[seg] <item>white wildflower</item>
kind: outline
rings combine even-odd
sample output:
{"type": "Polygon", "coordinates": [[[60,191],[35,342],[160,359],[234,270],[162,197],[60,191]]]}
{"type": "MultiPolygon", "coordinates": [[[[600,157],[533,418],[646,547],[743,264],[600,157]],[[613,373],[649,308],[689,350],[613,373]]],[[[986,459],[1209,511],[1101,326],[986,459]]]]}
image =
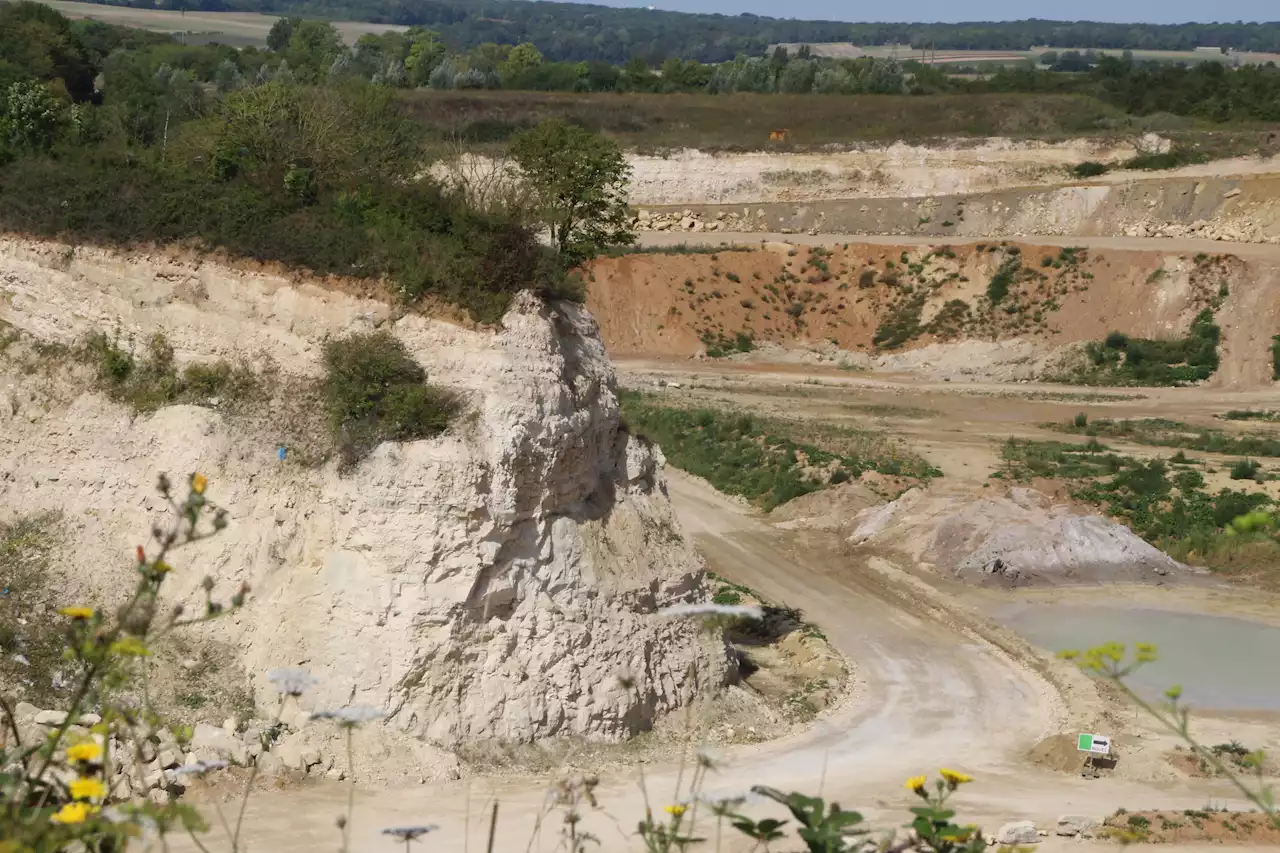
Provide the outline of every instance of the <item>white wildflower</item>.
{"type": "Polygon", "coordinates": [[[763,610],[757,605],[723,605],[711,603],[687,604],[674,604],[659,611],[658,615],[668,617],[719,616],[754,619],[758,620],[763,618],[763,610]]]}
{"type": "Polygon", "coordinates": [[[215,770],[224,769],[229,766],[229,762],[225,760],[210,760],[206,761],[197,761],[193,763],[180,766],[170,771],[174,778],[178,778],[189,775],[200,775],[215,770]]]}
{"type": "Polygon", "coordinates": [[[368,705],[346,706],[335,710],[324,710],[313,713],[311,719],[333,720],[343,727],[354,727],[386,716],[385,712],[368,705]]]}
{"type": "Polygon", "coordinates": [[[302,695],[310,688],[319,683],[319,679],[302,669],[298,668],[280,668],[268,671],[267,680],[276,686],[281,694],[297,697],[302,695]]]}
{"type": "Polygon", "coordinates": [[[715,793],[705,793],[700,796],[701,801],[714,809],[734,810],[747,803],[756,801],[760,798],[748,791],[731,791],[715,793]]]}
{"type": "Polygon", "coordinates": [[[402,840],[411,841],[416,839],[421,836],[437,830],[439,827],[435,825],[421,825],[419,826],[387,827],[381,830],[382,834],[387,835],[394,836],[402,840]]]}

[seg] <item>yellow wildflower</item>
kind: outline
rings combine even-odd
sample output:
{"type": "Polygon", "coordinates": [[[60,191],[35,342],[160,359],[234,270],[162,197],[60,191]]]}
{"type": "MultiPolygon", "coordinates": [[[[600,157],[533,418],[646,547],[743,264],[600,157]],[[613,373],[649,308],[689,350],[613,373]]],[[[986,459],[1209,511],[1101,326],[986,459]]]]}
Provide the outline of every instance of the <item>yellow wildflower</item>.
{"type": "Polygon", "coordinates": [[[906,779],[905,787],[909,790],[920,792],[926,788],[927,778],[925,775],[917,775],[906,779]]]}
{"type": "Polygon", "coordinates": [[[58,609],[58,614],[77,620],[88,620],[95,614],[92,608],[81,606],[69,606],[58,609]]]}
{"type": "Polygon", "coordinates": [[[72,781],[69,786],[70,793],[75,800],[82,800],[97,799],[103,797],[106,792],[105,786],[101,780],[94,778],[86,778],[82,777],[72,781]]]}
{"type": "Polygon", "coordinates": [[[973,781],[973,777],[957,771],[946,768],[942,768],[939,772],[942,777],[953,787],[973,781]]]}
{"type": "Polygon", "coordinates": [[[686,807],[681,804],[673,804],[665,807],[665,811],[672,816],[679,818],[685,813],[686,807]]]}
{"type": "Polygon", "coordinates": [[[172,570],[171,566],[162,560],[158,560],[153,564],[152,569],[158,573],[166,573],[172,570]]]}
{"type": "Polygon", "coordinates": [[[97,760],[101,756],[103,751],[101,746],[97,743],[93,741],[86,741],[70,746],[67,750],[66,756],[68,761],[75,762],[89,762],[97,760]]]}
{"type": "Polygon", "coordinates": [[[208,483],[207,478],[202,474],[196,471],[191,478],[191,490],[197,494],[202,495],[205,491],[208,483]]]}
{"type": "Polygon", "coordinates": [[[98,812],[98,807],[82,802],[73,802],[65,805],[51,817],[52,822],[63,824],[75,824],[82,823],[90,816],[98,812]]]}
{"type": "Polygon", "coordinates": [[[111,644],[110,653],[130,657],[141,657],[148,656],[150,653],[146,645],[139,638],[132,636],[125,636],[111,644]]]}

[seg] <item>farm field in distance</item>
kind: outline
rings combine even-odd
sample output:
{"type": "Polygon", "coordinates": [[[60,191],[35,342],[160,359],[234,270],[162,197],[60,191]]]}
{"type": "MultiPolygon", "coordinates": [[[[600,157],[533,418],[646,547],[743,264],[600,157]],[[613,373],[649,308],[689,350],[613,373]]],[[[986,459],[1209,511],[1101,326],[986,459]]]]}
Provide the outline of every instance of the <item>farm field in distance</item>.
{"type": "MultiPolygon", "coordinates": [[[[40,0],[73,19],[88,19],[116,25],[174,34],[187,33],[187,41],[192,44],[220,43],[235,47],[264,46],[269,31],[279,16],[255,13],[194,11],[185,13],[181,11],[137,8],[76,2],[69,0],[40,0]]],[[[334,21],[334,25],[347,43],[352,44],[363,34],[407,30],[405,26],[347,21],[334,21]]]]}
{"type": "MultiPolygon", "coordinates": [[[[862,47],[846,43],[810,44],[811,53],[816,56],[844,59],[855,59],[861,57],[888,58],[919,61],[925,64],[1015,63],[1034,59],[1047,52],[1082,51],[1086,49],[1067,46],[1039,46],[1027,51],[989,50],[952,50],[922,51],[907,45],[878,45],[862,47]]],[[[1208,61],[1219,61],[1234,65],[1261,64],[1280,61],[1280,53],[1236,52],[1225,54],[1209,50],[1131,50],[1133,58],[1138,61],[1181,62],[1190,64],[1208,61]]],[[[1094,54],[1120,56],[1125,52],[1121,49],[1093,49],[1094,54]]],[[[786,44],[789,50],[799,49],[800,44],[786,44]]]]}

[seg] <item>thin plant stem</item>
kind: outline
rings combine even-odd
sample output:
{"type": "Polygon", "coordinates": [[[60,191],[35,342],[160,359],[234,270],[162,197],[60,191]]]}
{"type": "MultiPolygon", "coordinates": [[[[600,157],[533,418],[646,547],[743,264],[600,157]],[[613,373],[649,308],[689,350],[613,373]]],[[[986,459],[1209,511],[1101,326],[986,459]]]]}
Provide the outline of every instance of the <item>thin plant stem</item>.
{"type": "Polygon", "coordinates": [[[203,853],[211,853],[206,846],[198,837],[195,833],[193,828],[189,824],[186,828],[188,833],[196,847],[203,853]]]}
{"type": "MultiPolygon", "coordinates": [[[[232,838],[232,853],[237,853],[243,824],[248,802],[258,775],[262,757],[260,753],[253,763],[242,797],[238,813],[234,834],[232,838]]],[[[278,705],[277,711],[271,727],[278,725],[283,713],[283,709],[286,698],[282,698],[278,705]]]]}
{"type": "Polygon", "coordinates": [[[346,732],[346,752],[350,782],[348,789],[348,797],[346,819],[343,829],[343,853],[349,853],[349,847],[354,809],[355,787],[355,780],[353,750],[353,733],[354,727],[348,726],[346,732]]]}
{"type": "Polygon", "coordinates": [[[237,839],[236,835],[232,830],[219,803],[215,799],[214,804],[215,810],[227,836],[232,844],[232,851],[236,850],[237,839]]]}
{"type": "MultiPolygon", "coordinates": [[[[1170,718],[1150,703],[1142,698],[1125,683],[1119,674],[1111,674],[1111,679],[1128,697],[1172,732],[1182,738],[1198,756],[1208,762],[1217,772],[1226,777],[1242,795],[1269,816],[1275,825],[1280,826],[1280,815],[1273,804],[1247,786],[1218,756],[1206,749],[1190,736],[1185,714],[1178,718],[1170,718]]],[[[1178,714],[1175,706],[1174,715],[1178,714]]]]}
{"type": "Polygon", "coordinates": [[[499,802],[495,800],[492,807],[488,839],[486,847],[486,853],[493,853],[496,833],[496,827],[498,815],[498,810],[499,802]]]}

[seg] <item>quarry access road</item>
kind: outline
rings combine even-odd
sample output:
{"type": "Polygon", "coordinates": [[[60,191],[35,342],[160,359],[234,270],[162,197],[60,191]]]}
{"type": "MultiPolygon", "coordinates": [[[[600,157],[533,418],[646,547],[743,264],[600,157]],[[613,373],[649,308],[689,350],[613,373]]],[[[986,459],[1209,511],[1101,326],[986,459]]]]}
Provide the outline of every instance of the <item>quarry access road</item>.
{"type": "MultiPolygon", "coordinates": [[[[1160,788],[1117,779],[1089,780],[1038,770],[1024,761],[1025,750],[1043,735],[1061,730],[1067,710],[1060,691],[1020,653],[1016,641],[996,639],[900,572],[855,564],[832,542],[779,530],[702,482],[670,470],[669,489],[679,517],[713,570],[803,611],[853,663],[855,687],[849,699],[798,735],[772,742],[724,750],[705,790],[712,794],[742,791],[756,784],[817,793],[857,808],[882,827],[899,826],[912,797],[901,786],[907,776],[949,765],[972,773],[980,781],[961,790],[955,801],[964,816],[990,826],[1015,817],[1051,822],[1061,813],[1110,814],[1119,803],[1136,807],[1199,808],[1208,800],[1233,802],[1225,788],[1208,783],[1160,788]]],[[[379,831],[388,826],[438,824],[430,844],[437,849],[484,849],[491,802],[500,802],[495,850],[555,851],[560,845],[561,815],[554,814],[536,831],[545,804],[551,773],[547,777],[475,778],[458,782],[357,791],[352,851],[390,851],[402,848],[379,831]]],[[[336,782],[260,792],[250,800],[244,828],[250,851],[311,851],[337,845],[336,817],[345,810],[347,787],[336,782]]],[[[604,851],[643,849],[632,830],[646,807],[635,767],[604,773],[597,793],[602,809],[588,812],[580,828],[599,836],[604,851]]],[[[643,779],[655,810],[670,801],[682,771],[678,766],[645,765],[643,779]]],[[[745,810],[758,815],[778,813],[776,805],[757,802],[745,810]]],[[[750,847],[735,835],[725,851],[750,847]]],[[[174,850],[195,849],[175,842],[174,850]]]]}
{"type": "Polygon", "coordinates": [[[1280,244],[1217,241],[1204,239],[1029,235],[1017,237],[946,237],[899,235],[821,233],[816,235],[769,232],[668,232],[641,232],[637,238],[637,245],[643,248],[677,246],[758,245],[762,242],[781,242],[799,245],[822,246],[848,243],[901,246],[953,246],[1006,241],[1030,245],[1128,251],[1161,252],[1172,254],[1227,254],[1249,259],[1280,261],[1280,244]]]}

